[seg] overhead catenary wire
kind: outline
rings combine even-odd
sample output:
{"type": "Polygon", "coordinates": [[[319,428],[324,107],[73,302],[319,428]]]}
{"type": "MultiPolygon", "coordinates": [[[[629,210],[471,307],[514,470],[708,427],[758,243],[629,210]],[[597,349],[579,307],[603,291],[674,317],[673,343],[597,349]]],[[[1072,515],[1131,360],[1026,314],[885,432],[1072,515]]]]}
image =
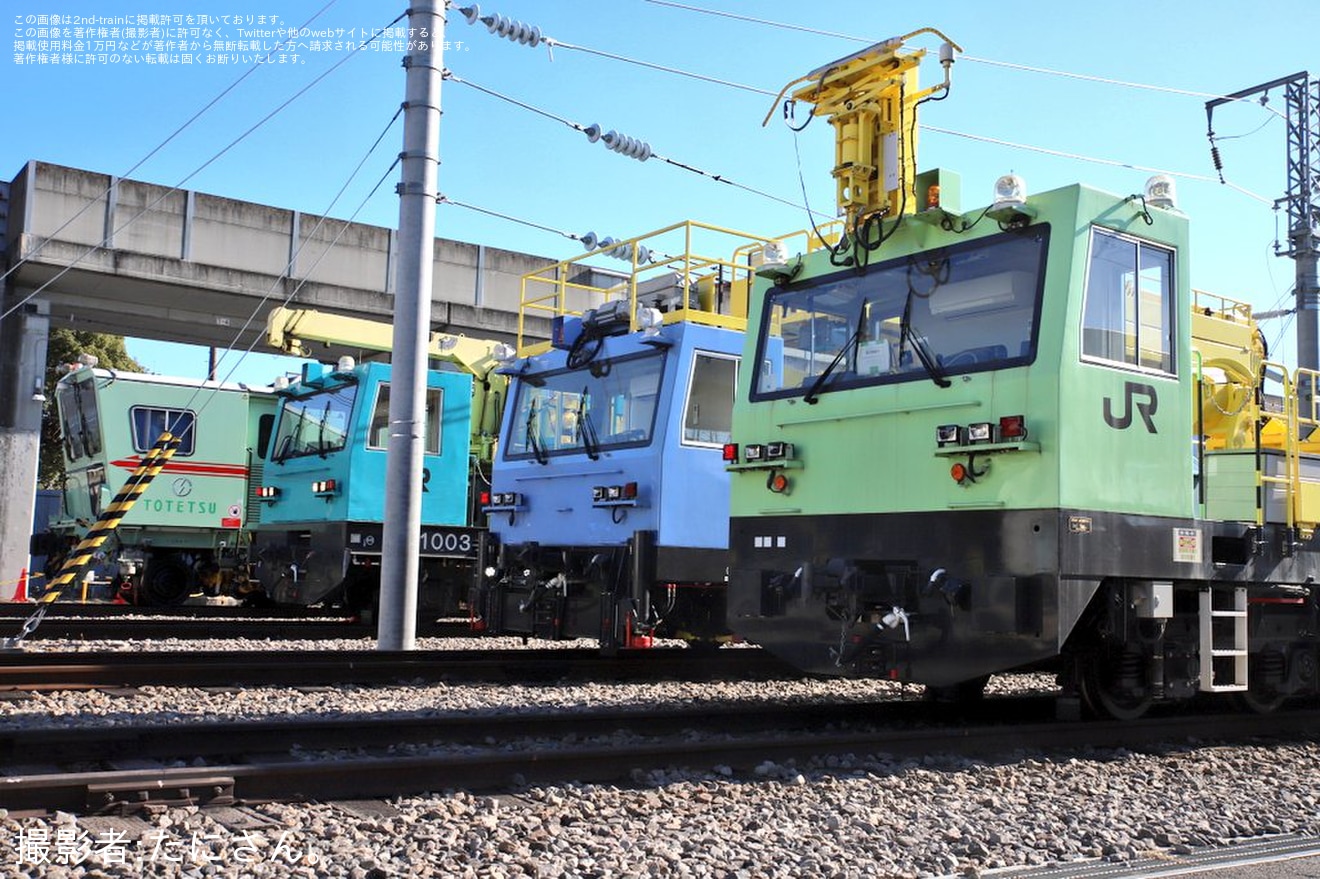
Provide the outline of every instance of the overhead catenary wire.
{"type": "Polygon", "coordinates": [[[861,43],[871,44],[876,41],[850,34],[837,32],[763,19],[750,16],[674,2],[670,0],[645,0],[655,5],[677,8],[726,18],[771,26],[778,28],[838,38],[861,43]]]}
{"type": "MultiPolygon", "coordinates": [[[[1075,160],[1182,178],[1202,182],[1217,182],[1215,178],[1206,175],[1176,171],[1046,148],[974,134],[924,124],[919,127],[925,131],[959,137],[976,141],[1075,160]]],[[[1272,206],[1275,202],[1229,181],[1225,181],[1225,185],[1257,201],[1272,206]]]]}
{"type": "MultiPolygon", "coordinates": [[[[335,206],[402,114],[403,108],[399,107],[321,214],[317,222],[294,250],[280,275],[253,306],[246,320],[233,336],[233,340],[216,364],[217,371],[270,300],[274,291],[287,279],[301,252],[315,237],[317,231],[327,222],[329,213],[335,206]]],[[[286,306],[295,298],[320,263],[333,249],[356,217],[375,194],[400,160],[396,158],[347,221],[343,222],[338,232],[307,269],[303,276],[289,293],[282,298],[281,305],[286,306]]],[[[259,337],[255,336],[227,372],[209,389],[204,383],[197,386],[181,408],[181,412],[191,411],[199,415],[214,397],[220,386],[229,380],[256,346],[259,337]],[[193,405],[204,391],[210,392],[194,410],[193,405]]],[[[178,422],[165,426],[170,433],[174,433],[178,422]]],[[[196,423],[195,415],[191,424],[196,423]]]]}
{"type": "Polygon", "coordinates": [[[547,39],[547,44],[560,48],[579,51],[647,68],[678,75],[697,80],[772,97],[777,94],[773,91],[733,81],[697,73],[600,50],[555,40],[547,39]]]}
{"type": "Polygon", "coordinates": [[[437,204],[447,204],[517,223],[532,228],[556,234],[571,240],[579,241],[583,240],[579,235],[535,222],[457,200],[440,193],[436,198],[437,204]]]}
{"type": "MultiPolygon", "coordinates": [[[[1273,201],[1226,179],[1217,180],[1206,175],[1147,168],[1137,164],[1088,156],[944,129],[921,124],[920,129],[1076,160],[1165,174],[1199,182],[1219,182],[1248,197],[1264,204],[1274,205],[1273,201]]],[[[560,42],[542,34],[538,28],[500,16],[477,17],[481,12],[475,4],[462,10],[471,23],[481,19],[493,34],[529,45],[561,45],[568,48],[583,48],[560,42]]],[[[1208,93],[1126,81],[1015,64],[961,55],[960,59],[971,60],[989,64],[1110,84],[1196,97],[1221,97],[1208,93]]],[[[850,35],[816,29],[662,0],[647,0],[656,4],[782,28],[868,43],[872,41],[850,35]]],[[[609,58],[703,81],[736,87],[771,96],[778,93],[726,81],[680,69],[595,50],[586,50],[609,58]]],[[[446,72],[447,77],[499,99],[504,100],[588,134],[594,142],[596,138],[591,131],[572,121],[461,79],[451,72],[446,72]]],[[[608,139],[608,134],[604,139],[609,147],[632,157],[644,160],[641,155],[643,143],[636,145],[637,155],[619,148],[619,139],[608,139]]],[[[811,210],[808,206],[795,204],[758,190],[752,190],[790,206],[807,210],[809,215],[828,216],[811,210]]],[[[667,159],[663,161],[720,179],[716,176],[667,159]]],[[[632,145],[624,138],[625,148],[632,145]]],[[[1274,115],[1281,115],[1276,111],[1267,107],[1274,115]]],[[[725,179],[720,182],[732,182],[725,179]]]]}
{"type": "MultiPolygon", "coordinates": [[[[229,380],[245,358],[253,349],[257,343],[258,339],[254,338],[226,375],[217,382],[213,382],[209,389],[206,382],[199,385],[180,409],[180,419],[184,412],[191,412],[192,419],[187,429],[195,427],[198,417],[215,397],[222,385],[229,380]],[[195,409],[191,408],[193,403],[201,396],[204,391],[208,394],[195,409]]],[[[316,259],[308,270],[308,276],[339,241],[357,215],[374,196],[381,186],[400,162],[396,157],[389,167],[364,199],[347,222],[343,223],[335,237],[316,259]]],[[[140,467],[129,478],[120,489],[121,494],[127,490],[136,489],[142,479],[147,478],[149,471],[140,467]]],[[[264,303],[270,299],[270,292],[287,276],[287,272],[281,276],[262,299],[254,308],[252,314],[244,326],[248,326],[264,303]]],[[[288,295],[284,297],[281,304],[286,305],[293,300],[308,278],[304,277],[288,295]]],[[[166,432],[181,441],[186,434],[186,429],[183,434],[176,434],[174,429],[178,424],[177,420],[174,424],[167,424],[166,432]]],[[[341,187],[340,194],[344,191],[341,187]]],[[[289,265],[293,263],[291,258],[289,265]]]]}
{"type": "MultiPolygon", "coordinates": [[[[958,59],[972,62],[1046,75],[1050,75],[1136,89],[1153,91],[1206,99],[1224,99],[1249,103],[1258,103],[1252,98],[1231,98],[1226,95],[1152,84],[1148,84],[1015,63],[961,54],[958,59]]],[[[674,2],[670,0],[645,0],[655,5],[676,8],[708,15],[759,24],[780,29],[792,30],[837,38],[870,45],[880,41],[874,39],[733,13],[721,10],[674,2]]],[[[1284,114],[1262,103],[1262,108],[1284,119],[1284,114]]]]}
{"type": "MultiPolygon", "coordinates": [[[[272,293],[286,279],[301,252],[313,239],[316,233],[328,220],[327,216],[402,114],[404,107],[400,107],[355,167],[312,229],[293,253],[283,272],[254,306],[245,322],[234,335],[234,344],[241,340],[243,334],[257,318],[263,306],[273,298],[272,293]]],[[[283,297],[280,304],[286,306],[295,299],[322,260],[330,253],[360,213],[375,195],[393,170],[398,166],[400,158],[396,157],[347,220],[342,222],[337,233],[307,269],[292,291],[283,297]]],[[[226,381],[234,374],[247,354],[251,353],[259,338],[255,336],[221,381],[226,381]]],[[[225,361],[223,354],[216,366],[225,361]]]]}
{"type": "Polygon", "coordinates": [[[459,9],[469,24],[484,23],[491,34],[534,48],[544,44],[551,49],[558,48],[590,54],[706,82],[773,97],[775,93],[761,88],[729,80],[684,70],[615,53],[563,41],[544,35],[539,27],[514,20],[500,14],[482,15],[479,5],[473,4],[459,9]]]}
{"type": "MultiPolygon", "coordinates": [[[[254,64],[222,90],[140,159],[117,176],[124,179],[135,172],[218,103],[258,69],[267,66],[264,62],[282,49],[295,36],[291,36],[277,44],[263,56],[263,61],[254,64]]],[[[0,274],[0,283],[43,250],[49,242],[56,239],[59,234],[111,192],[108,187],[99,197],[88,200],[82,207],[46,236],[27,254],[7,270],[0,274]]],[[[295,30],[306,28],[339,1],[330,0],[295,30]]]]}
{"type": "MultiPolygon", "coordinates": [[[[724,175],[706,170],[656,153],[644,142],[612,131],[601,135],[599,125],[587,126],[474,83],[446,70],[444,74],[446,80],[467,86],[490,96],[560,123],[587,136],[593,142],[598,139],[613,150],[616,144],[622,144],[624,148],[614,150],[642,161],[652,158],[664,163],[769,199],[796,209],[809,209],[804,206],[762,190],[733,180],[724,175]]],[[[817,213],[818,216],[829,216],[817,213]]]]}
{"type": "Polygon", "coordinates": [[[405,11],[382,27],[288,98],[190,172],[170,188],[166,189],[126,221],[113,229],[95,245],[91,245],[67,265],[0,315],[0,320],[5,319],[42,293],[94,253],[104,248],[109,241],[152,210],[170,195],[183,187],[186,182],[219,159],[286,108],[373,42],[383,31],[407,16],[405,11]]]}
{"type": "Polygon", "coordinates": [[[673,259],[667,255],[655,253],[644,245],[628,245],[611,237],[602,237],[591,231],[580,235],[490,209],[481,207],[453,199],[441,193],[436,199],[437,204],[448,204],[558,235],[581,243],[587,251],[601,250],[604,254],[624,261],[633,261],[634,257],[639,265],[650,262],[654,254],[668,259],[673,259]]]}

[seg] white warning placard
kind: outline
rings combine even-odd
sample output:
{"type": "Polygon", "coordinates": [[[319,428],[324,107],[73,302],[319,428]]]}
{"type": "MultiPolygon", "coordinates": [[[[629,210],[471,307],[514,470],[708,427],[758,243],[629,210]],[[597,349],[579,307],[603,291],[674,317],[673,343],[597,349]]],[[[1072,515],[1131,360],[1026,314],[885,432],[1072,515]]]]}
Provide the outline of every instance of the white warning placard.
{"type": "Polygon", "coordinates": [[[1173,561],[1179,563],[1200,564],[1202,560],[1202,537],[1200,529],[1190,528],[1173,528],[1173,561]]]}

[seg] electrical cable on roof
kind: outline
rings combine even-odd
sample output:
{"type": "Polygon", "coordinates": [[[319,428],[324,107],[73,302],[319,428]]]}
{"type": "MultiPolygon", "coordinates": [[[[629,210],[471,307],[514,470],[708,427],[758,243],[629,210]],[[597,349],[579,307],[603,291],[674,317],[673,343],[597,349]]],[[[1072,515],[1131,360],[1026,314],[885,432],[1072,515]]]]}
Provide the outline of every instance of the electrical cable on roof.
{"type": "Polygon", "coordinates": [[[89,247],[79,256],[32,292],[23,297],[0,316],[0,320],[7,318],[28,302],[42,293],[90,255],[105,247],[106,243],[153,209],[187,182],[221,157],[319,83],[372,42],[387,28],[391,27],[408,15],[405,11],[341,58],[282,103],[188,174],[173,186],[165,190],[156,198],[122,224],[115,228],[97,244],[89,247]]]}
{"type": "MultiPolygon", "coordinates": [[[[124,179],[132,174],[183,132],[258,69],[267,65],[257,62],[214,97],[138,161],[117,176],[124,179]]],[[[21,266],[38,255],[48,244],[93,206],[110,193],[109,187],[97,197],[89,200],[62,224],[43,238],[32,251],[0,275],[0,284],[21,266]]],[[[307,27],[339,0],[330,0],[302,24],[297,30],[307,27]]],[[[263,62],[283,48],[291,37],[278,43],[263,57],[263,62]]]]}

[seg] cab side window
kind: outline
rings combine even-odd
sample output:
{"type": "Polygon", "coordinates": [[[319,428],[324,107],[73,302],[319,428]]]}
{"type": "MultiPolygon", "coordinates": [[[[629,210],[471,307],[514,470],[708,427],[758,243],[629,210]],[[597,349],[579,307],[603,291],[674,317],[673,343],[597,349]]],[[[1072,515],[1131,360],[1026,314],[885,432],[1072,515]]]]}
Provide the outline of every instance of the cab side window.
{"type": "Polygon", "coordinates": [[[686,398],[682,442],[687,445],[721,447],[730,440],[732,412],[737,375],[738,361],[736,357],[705,352],[696,352],[686,398]]]}
{"type": "Polygon", "coordinates": [[[1082,330],[1082,355],[1084,359],[1102,361],[1143,370],[1174,374],[1175,293],[1173,283],[1173,251],[1096,227],[1092,232],[1082,330]]]}
{"type": "Polygon", "coordinates": [[[133,445],[136,452],[145,453],[151,449],[162,434],[167,431],[181,441],[174,457],[186,457],[194,454],[196,439],[196,418],[194,413],[188,410],[142,406],[135,406],[130,409],[133,445]]]}

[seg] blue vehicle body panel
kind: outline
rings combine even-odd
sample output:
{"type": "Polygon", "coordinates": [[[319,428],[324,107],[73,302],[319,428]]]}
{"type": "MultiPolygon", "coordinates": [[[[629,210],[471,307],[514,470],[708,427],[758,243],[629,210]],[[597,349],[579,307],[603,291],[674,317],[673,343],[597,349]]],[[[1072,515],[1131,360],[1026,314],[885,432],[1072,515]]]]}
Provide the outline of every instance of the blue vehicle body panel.
{"type": "MultiPolygon", "coordinates": [[[[280,489],[279,497],[263,514],[263,526],[279,527],[295,523],[330,521],[379,521],[383,520],[386,459],[383,437],[369,438],[373,411],[381,385],[389,383],[390,365],[370,362],[355,368],[352,375],[357,387],[344,447],[337,451],[269,461],[263,484],[280,489]],[[336,492],[318,495],[312,491],[313,482],[336,480],[336,492]],[[369,439],[383,441],[370,448],[369,439]]],[[[426,524],[465,524],[468,499],[468,455],[470,419],[471,377],[465,374],[430,371],[427,388],[441,389],[443,418],[439,454],[424,454],[425,481],[422,499],[422,521],[426,524]]]]}
{"type": "MultiPolygon", "coordinates": [[[[580,446],[567,453],[550,455],[544,464],[516,452],[515,434],[519,429],[518,405],[506,406],[502,451],[496,462],[491,486],[494,492],[517,492],[522,496],[519,510],[491,512],[488,526],[503,544],[537,543],[544,546],[613,546],[625,544],[636,531],[656,531],[658,546],[727,549],[728,479],[720,449],[728,436],[710,434],[685,439],[684,411],[694,359],[698,352],[735,359],[741,353],[742,333],[694,324],[676,324],[663,329],[664,349],[636,334],[606,338],[597,363],[642,354],[664,357],[651,438],[647,445],[609,449],[609,434],[602,436],[605,445],[594,462],[580,446]],[[605,506],[593,503],[593,487],[637,483],[636,505],[605,506]]],[[[567,354],[560,349],[532,358],[529,374],[563,372],[567,354]]],[[[581,369],[585,385],[588,367],[581,369]]]]}

